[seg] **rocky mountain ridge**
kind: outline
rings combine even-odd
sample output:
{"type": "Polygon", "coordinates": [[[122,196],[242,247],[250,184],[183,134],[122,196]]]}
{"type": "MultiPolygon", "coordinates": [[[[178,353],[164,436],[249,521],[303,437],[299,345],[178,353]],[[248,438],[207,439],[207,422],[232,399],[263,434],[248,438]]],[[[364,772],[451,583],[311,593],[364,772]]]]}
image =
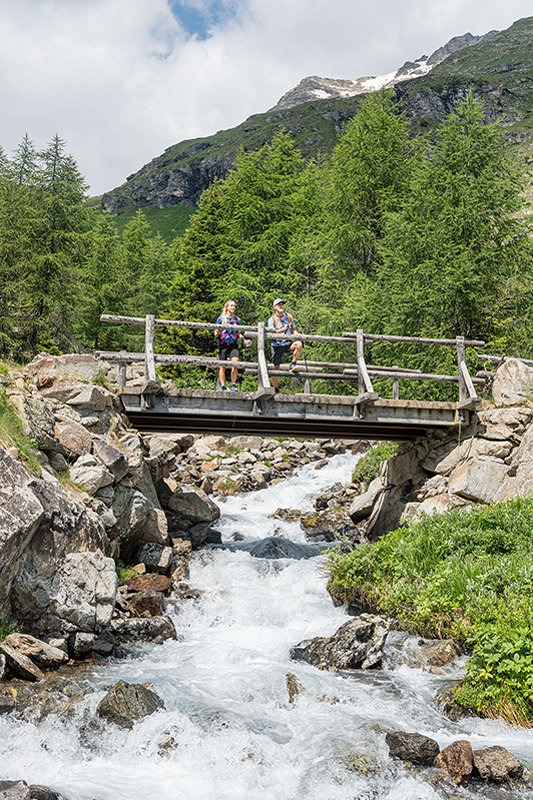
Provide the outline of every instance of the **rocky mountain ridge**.
{"type": "Polygon", "coordinates": [[[284,94],[277,103],[269,111],[274,111],[284,108],[288,108],[309,101],[353,96],[385,88],[391,88],[400,82],[427,74],[431,69],[453,53],[496,35],[499,31],[493,30],[481,36],[475,36],[470,33],[454,37],[447,43],[433,52],[429,57],[424,55],[412,61],[407,61],[399,68],[383,75],[360,77],[354,80],[324,78],[317,76],[309,76],[301,80],[299,84],[284,94]]]}
{"type": "MultiPolygon", "coordinates": [[[[252,116],[235,128],[218,132],[212,136],[186,141],[173,145],[129,177],[123,185],[105,194],[102,199],[102,207],[116,214],[149,206],[164,209],[177,205],[194,206],[207,186],[216,178],[224,178],[232,165],[239,147],[249,150],[258,149],[282,128],[290,132],[303,155],[307,158],[330,152],[346,124],[357,112],[361,94],[314,99],[252,116]]],[[[413,132],[430,128],[444,119],[454,108],[457,102],[470,91],[483,102],[487,121],[500,121],[506,128],[509,140],[520,147],[523,160],[530,158],[533,147],[533,138],[527,121],[533,110],[533,16],[518,21],[506,30],[449,53],[436,51],[430,58],[438,61],[427,74],[396,83],[393,91],[411,125],[413,132]]],[[[342,81],[337,90],[343,92],[345,88],[342,81]]]]}

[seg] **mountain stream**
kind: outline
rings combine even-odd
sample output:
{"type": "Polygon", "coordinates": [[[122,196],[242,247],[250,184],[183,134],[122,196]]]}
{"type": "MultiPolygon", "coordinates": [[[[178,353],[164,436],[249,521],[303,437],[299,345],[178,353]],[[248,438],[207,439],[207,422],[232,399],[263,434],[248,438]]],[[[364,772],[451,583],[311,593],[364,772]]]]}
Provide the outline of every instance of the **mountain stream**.
{"type": "MultiPolygon", "coordinates": [[[[516,755],[529,770],[533,770],[533,731],[513,728],[503,723],[473,718],[454,723],[443,716],[434,697],[458,675],[461,664],[439,676],[409,665],[408,654],[416,640],[396,632],[389,635],[384,669],[346,674],[321,671],[307,664],[288,660],[290,647],[306,638],[334,633],[348,618],[344,609],[334,607],[325,589],[324,555],[307,558],[256,558],[247,551],[216,548],[193,553],[189,585],[202,591],[201,599],[169,606],[178,632],[178,641],[138,646],[131,657],[91,668],[87,677],[91,691],[65,715],[51,714],[33,722],[0,715],[0,777],[53,787],[70,800],[317,800],[423,800],[466,797],[529,798],[531,790],[469,789],[433,781],[430,772],[413,770],[390,758],[384,736],[388,729],[415,731],[436,738],[441,748],[460,738],[468,738],[475,749],[500,744],[516,755]],[[107,689],[120,679],[133,683],[151,683],[167,707],[124,730],[95,718],[95,708],[107,689]],[[289,703],[286,675],[292,672],[306,690],[289,703]]],[[[221,502],[220,528],[224,541],[260,539],[278,534],[294,543],[306,542],[297,522],[275,519],[271,515],[278,506],[312,511],[314,499],[337,482],[348,483],[357,456],[335,455],[321,471],[310,463],[279,485],[221,502]]]]}

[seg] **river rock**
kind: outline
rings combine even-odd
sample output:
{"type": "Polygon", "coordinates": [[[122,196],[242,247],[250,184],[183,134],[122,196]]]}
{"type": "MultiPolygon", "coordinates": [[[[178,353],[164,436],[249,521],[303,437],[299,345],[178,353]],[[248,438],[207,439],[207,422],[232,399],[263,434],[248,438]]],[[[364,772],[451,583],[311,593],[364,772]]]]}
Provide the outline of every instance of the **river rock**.
{"type": "Polygon", "coordinates": [[[95,641],[95,635],[92,633],[79,631],[69,637],[68,644],[68,649],[72,658],[80,660],[90,657],[95,641]]]}
{"type": "Polygon", "coordinates": [[[381,662],[383,655],[382,649],[389,629],[389,623],[383,618],[369,614],[363,614],[345,623],[330,637],[318,637],[300,642],[290,650],[290,657],[295,660],[301,660],[310,663],[320,669],[340,670],[377,667],[381,662]]]}
{"type": "Polygon", "coordinates": [[[0,800],[32,800],[29,788],[26,782],[21,780],[17,781],[4,780],[0,780],[0,800]]]}
{"type": "Polygon", "coordinates": [[[172,586],[170,579],[166,576],[160,574],[148,573],[147,574],[135,575],[128,578],[125,583],[129,590],[135,592],[144,592],[149,591],[159,593],[166,595],[170,594],[172,586]]]}
{"type": "Polygon", "coordinates": [[[457,659],[458,653],[453,640],[439,640],[423,644],[420,648],[420,653],[422,657],[429,665],[439,667],[447,666],[457,659]]]}
{"type": "Polygon", "coordinates": [[[300,515],[300,524],[305,533],[306,539],[312,542],[332,542],[344,538],[358,541],[360,538],[360,533],[346,512],[341,508],[328,508],[323,511],[317,511],[300,515]]]}
{"type": "Polygon", "coordinates": [[[127,562],[140,542],[155,542],[163,545],[167,545],[168,535],[168,530],[164,513],[154,505],[152,501],[136,489],[119,484],[113,499],[111,507],[117,521],[117,527],[119,531],[119,543],[121,555],[127,562]]]}
{"type": "Polygon", "coordinates": [[[154,543],[148,543],[141,546],[137,554],[137,561],[144,564],[146,567],[147,571],[167,575],[169,574],[173,558],[173,548],[169,546],[165,546],[154,543]]]}
{"type": "Polygon", "coordinates": [[[128,599],[129,607],[136,617],[151,617],[162,616],[163,612],[163,595],[155,592],[135,592],[128,599]]]}
{"type": "Polygon", "coordinates": [[[524,771],[524,767],[517,758],[503,747],[499,746],[494,746],[479,750],[473,751],[473,760],[474,766],[482,779],[498,782],[506,782],[512,780],[521,778],[524,771]]]}
{"type": "Polygon", "coordinates": [[[29,786],[31,800],[67,800],[63,795],[49,787],[37,785],[31,785],[29,786]]]}
{"type": "Polygon", "coordinates": [[[305,693],[305,689],[303,685],[296,677],[293,673],[289,672],[286,675],[286,681],[287,689],[289,697],[289,703],[292,704],[294,703],[297,696],[303,693],[305,693]]]}
{"type": "Polygon", "coordinates": [[[65,652],[30,635],[19,633],[12,633],[5,638],[4,643],[20,653],[28,657],[39,666],[44,669],[56,669],[69,659],[65,652]]]}
{"type": "Polygon", "coordinates": [[[396,757],[404,761],[423,766],[431,766],[440,749],[438,743],[433,739],[417,733],[411,733],[403,731],[396,731],[394,732],[388,732],[385,737],[391,756],[396,757]]]}
{"type": "Polygon", "coordinates": [[[113,639],[117,642],[130,643],[138,641],[147,641],[156,644],[160,644],[169,639],[177,639],[177,634],[172,620],[166,616],[158,616],[147,618],[117,619],[111,621],[108,630],[113,639]]]}
{"type": "Polygon", "coordinates": [[[95,437],[92,442],[92,450],[94,454],[112,475],[115,481],[119,482],[127,474],[129,467],[127,460],[122,452],[101,438],[95,437]]]}
{"type": "Polygon", "coordinates": [[[129,684],[120,680],[104,697],[100,702],[97,708],[97,715],[123,728],[131,729],[135,721],[151,714],[165,707],[163,700],[154,692],[142,684],[129,684]]]}
{"type": "MultiPolygon", "coordinates": [[[[9,713],[14,710],[16,702],[13,694],[6,688],[0,687],[0,715],[4,714],[9,713]]],[[[0,658],[5,660],[3,654],[0,658]]]]}
{"type": "Polygon", "coordinates": [[[473,759],[472,748],[470,742],[466,740],[457,740],[442,750],[435,758],[435,765],[441,769],[453,779],[458,785],[469,778],[472,773],[473,767],[473,759]]]}
{"type": "Polygon", "coordinates": [[[220,515],[220,511],[217,505],[200,489],[189,489],[191,490],[178,491],[173,494],[169,500],[168,505],[169,509],[174,512],[177,516],[194,524],[204,522],[212,523],[218,519],[220,515]]]}
{"type": "Polygon", "coordinates": [[[362,494],[356,497],[349,509],[349,514],[353,522],[356,523],[368,517],[371,512],[376,499],[378,495],[383,489],[381,478],[377,476],[369,485],[367,490],[362,494]]]}
{"type": "Polygon", "coordinates": [[[4,679],[6,676],[8,671],[7,666],[6,657],[2,654],[0,654],[0,681],[4,679]]]}
{"type": "Polygon", "coordinates": [[[8,668],[13,675],[27,681],[39,681],[44,679],[44,675],[36,664],[29,658],[3,642],[0,645],[0,653],[5,657],[8,668]]]}
{"type": "Polygon", "coordinates": [[[517,405],[531,399],[533,395],[533,369],[522,361],[518,359],[507,359],[496,371],[492,385],[492,393],[496,406],[510,406],[517,405]]]}

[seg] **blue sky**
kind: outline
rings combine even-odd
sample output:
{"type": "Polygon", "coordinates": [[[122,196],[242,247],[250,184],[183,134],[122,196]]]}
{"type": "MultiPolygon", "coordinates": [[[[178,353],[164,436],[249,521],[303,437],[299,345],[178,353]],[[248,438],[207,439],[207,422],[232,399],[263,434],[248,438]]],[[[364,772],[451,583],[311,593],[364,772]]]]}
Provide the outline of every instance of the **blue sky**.
{"type": "Polygon", "coordinates": [[[239,124],[249,116],[270,109],[282,95],[308,75],[353,79],[384,74],[445,44],[454,36],[506,28],[519,18],[533,14],[531,0],[374,0],[235,0],[0,0],[0,106],[2,113],[0,144],[9,155],[27,133],[40,149],[57,133],[63,138],[95,195],[110,190],[176,142],[204,136],[239,124]]]}
{"type": "Polygon", "coordinates": [[[170,0],[169,4],[173,14],[189,35],[195,36],[201,39],[205,39],[214,34],[217,28],[223,27],[226,23],[237,18],[240,4],[236,2],[219,0],[206,0],[206,2],[196,2],[189,0],[170,0]]]}

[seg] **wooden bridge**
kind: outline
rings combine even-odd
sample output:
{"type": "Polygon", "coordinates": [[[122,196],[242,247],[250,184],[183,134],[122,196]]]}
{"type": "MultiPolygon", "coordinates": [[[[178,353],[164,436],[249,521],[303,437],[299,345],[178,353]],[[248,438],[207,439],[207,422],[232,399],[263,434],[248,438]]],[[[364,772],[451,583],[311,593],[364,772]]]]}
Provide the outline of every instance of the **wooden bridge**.
{"type": "Polygon", "coordinates": [[[482,347],[485,342],[457,339],[437,339],[369,334],[359,330],[336,336],[298,334],[291,336],[266,329],[264,322],[254,326],[224,325],[225,329],[238,331],[257,342],[257,360],[221,361],[213,357],[154,353],[155,325],[192,329],[213,330],[220,326],[210,323],[157,319],[152,315],[141,317],[102,315],[102,322],[141,325],[145,326],[145,349],[143,353],[98,351],[96,356],[118,362],[119,390],[124,410],[132,425],[144,432],[174,432],[185,431],[224,434],[248,434],[383,440],[407,440],[426,435],[429,431],[467,424],[480,401],[475,387],[486,383],[483,377],[470,377],[466,362],[465,347],[482,347]],[[271,339],[310,342],[325,342],[355,349],[358,358],[353,362],[326,362],[301,359],[298,372],[293,374],[285,364],[276,375],[303,383],[303,391],[296,394],[276,393],[270,382],[274,369],[267,359],[266,346],[271,339]],[[365,345],[375,341],[453,347],[457,354],[457,375],[426,374],[414,369],[366,364],[365,345]],[[257,388],[252,391],[223,392],[219,390],[179,389],[161,385],[155,369],[158,365],[198,366],[218,370],[219,366],[236,367],[246,375],[256,376],[257,388]],[[400,399],[400,380],[450,382],[458,385],[458,402],[433,402],[400,399]],[[312,393],[312,382],[325,379],[356,384],[357,394],[334,395],[312,393]],[[126,381],[127,363],[141,363],[144,367],[144,379],[135,385],[126,381]],[[392,382],[392,398],[380,397],[374,389],[372,379],[389,378],[392,382]]]}

